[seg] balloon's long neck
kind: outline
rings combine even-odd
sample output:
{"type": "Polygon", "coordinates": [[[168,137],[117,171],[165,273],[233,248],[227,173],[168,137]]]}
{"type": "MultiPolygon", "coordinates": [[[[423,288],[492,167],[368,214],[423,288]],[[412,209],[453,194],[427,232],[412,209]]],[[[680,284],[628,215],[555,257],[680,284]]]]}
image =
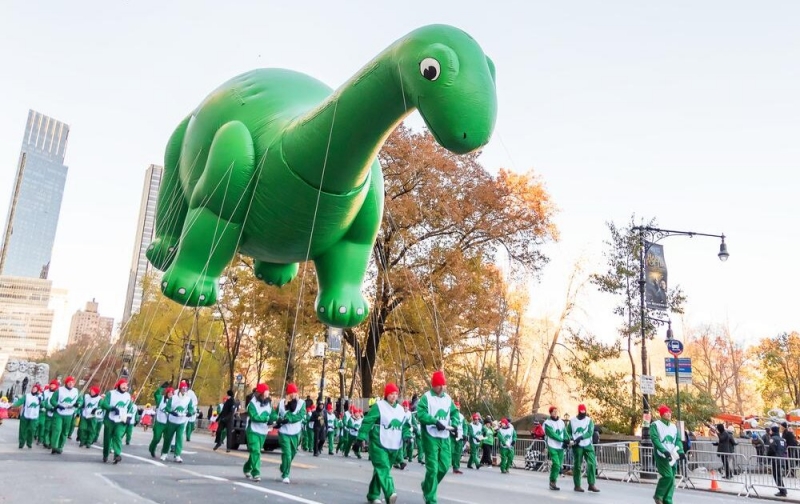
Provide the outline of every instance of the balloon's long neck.
{"type": "Polygon", "coordinates": [[[390,48],[364,67],[317,107],[295,121],[287,130],[282,142],[283,156],[290,169],[307,183],[328,193],[345,194],[362,185],[370,171],[371,163],[386,139],[396,126],[416,106],[405,99],[399,69],[395,58],[389,57],[390,48]]]}

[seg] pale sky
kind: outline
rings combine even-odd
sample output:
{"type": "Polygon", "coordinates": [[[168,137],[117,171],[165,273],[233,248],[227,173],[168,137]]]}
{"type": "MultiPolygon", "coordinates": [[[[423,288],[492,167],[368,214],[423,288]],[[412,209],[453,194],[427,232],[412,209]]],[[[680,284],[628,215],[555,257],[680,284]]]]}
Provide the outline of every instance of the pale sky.
{"type": "MultiPolygon", "coordinates": [[[[657,218],[661,227],[727,235],[731,257],[724,265],[717,259],[718,239],[677,237],[663,240],[671,285],[680,284],[689,297],[686,319],[690,324],[728,323],[737,338],[746,341],[800,328],[796,296],[799,212],[793,200],[800,185],[800,62],[800,2],[703,1],[641,2],[450,1],[232,2],[208,1],[62,2],[0,2],[0,209],[6,210],[28,109],[35,109],[72,126],[66,159],[69,169],[50,273],[56,287],[68,288],[71,312],[96,297],[101,313],[121,319],[144,174],[149,163],[162,164],[164,146],[175,125],[218,85],[237,74],[259,67],[283,67],[303,71],[336,88],[390,43],[418,26],[434,23],[452,24],[472,34],[496,64],[499,110],[496,132],[482,159],[488,169],[534,170],[543,178],[557,206],[561,242],[546,249],[552,259],[532,291],[534,315],[559,311],[572,263],[581,256],[598,265],[609,219],[623,225],[631,215],[657,218]]],[[[609,316],[610,300],[593,295],[585,298],[584,326],[604,337],[614,332],[617,321],[609,316]]]]}

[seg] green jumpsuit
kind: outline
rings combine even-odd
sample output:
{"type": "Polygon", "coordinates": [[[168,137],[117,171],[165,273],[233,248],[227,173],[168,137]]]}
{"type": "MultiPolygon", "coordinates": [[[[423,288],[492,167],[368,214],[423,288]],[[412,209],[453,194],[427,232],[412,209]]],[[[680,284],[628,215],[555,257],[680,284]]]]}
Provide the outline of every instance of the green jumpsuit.
{"type": "Polygon", "coordinates": [[[673,496],[675,488],[675,477],[677,464],[673,464],[671,460],[671,454],[673,449],[677,449],[679,454],[683,453],[682,444],[679,439],[677,427],[668,420],[660,419],[651,423],[650,428],[650,437],[653,444],[653,450],[656,467],[659,475],[659,479],[656,488],[654,498],[663,502],[663,504],[673,504],[673,496]]]}
{"type": "Polygon", "coordinates": [[[405,411],[397,403],[391,404],[384,400],[378,400],[370,409],[362,420],[357,436],[360,440],[365,441],[369,439],[368,451],[370,460],[373,466],[373,475],[367,491],[367,502],[380,502],[381,491],[385,497],[387,503],[392,502],[392,495],[396,500],[396,495],[394,483],[391,473],[392,466],[401,463],[403,459],[403,441],[411,436],[410,427],[405,411]]]}
{"type": "Polygon", "coordinates": [[[41,401],[38,394],[29,393],[18,398],[12,405],[12,407],[21,407],[19,418],[19,447],[21,450],[26,443],[28,448],[32,448],[33,438],[39,419],[39,414],[41,406],[41,401]]]}
{"type": "Polygon", "coordinates": [[[81,412],[80,424],[78,430],[78,436],[79,446],[89,448],[96,438],[96,430],[99,428],[96,416],[96,411],[99,407],[99,404],[101,399],[99,395],[84,394],[81,412]]]}
{"type": "Polygon", "coordinates": [[[448,471],[452,463],[450,432],[446,428],[450,423],[450,418],[459,413],[450,396],[444,391],[437,395],[430,389],[420,399],[417,405],[417,415],[422,428],[421,441],[425,456],[426,475],[421,484],[423,496],[426,504],[437,504],[437,487],[448,471]]]}
{"type": "Polygon", "coordinates": [[[452,467],[454,471],[460,470],[461,461],[464,445],[464,439],[466,422],[463,415],[459,412],[451,417],[451,426],[454,427],[455,436],[451,436],[451,455],[452,467]]]}
{"type": "Polygon", "coordinates": [[[302,422],[305,421],[305,403],[298,399],[294,408],[292,411],[287,410],[287,406],[283,398],[279,404],[278,417],[281,421],[282,425],[279,429],[279,445],[281,449],[281,462],[280,469],[282,479],[287,483],[290,475],[291,464],[297,452],[299,437],[302,430],[302,422]]]}
{"type": "Polygon", "coordinates": [[[51,430],[50,445],[54,453],[61,453],[69,432],[74,422],[75,409],[82,407],[82,402],[77,389],[62,386],[53,393],[49,402],[51,408],[54,412],[51,422],[51,430]]]}
{"type": "Polygon", "coordinates": [[[500,465],[501,473],[508,473],[513,463],[514,453],[514,445],[517,439],[516,429],[510,425],[504,428],[501,426],[497,432],[497,436],[500,452],[500,465]]]}
{"type": "Polygon", "coordinates": [[[574,460],[573,465],[573,479],[575,488],[580,488],[582,475],[583,460],[586,459],[586,469],[587,481],[590,487],[594,487],[596,480],[596,459],[594,447],[592,443],[592,439],[594,432],[594,422],[587,416],[582,419],[577,416],[571,418],[567,426],[567,430],[568,438],[574,442],[573,449],[574,460]]]}
{"type": "Polygon", "coordinates": [[[336,428],[338,421],[334,413],[330,411],[326,411],[326,429],[328,449],[328,455],[334,455],[335,435],[336,428]]]}
{"type": "Polygon", "coordinates": [[[551,462],[551,467],[549,480],[551,484],[555,484],[562,469],[564,454],[564,445],[568,440],[565,424],[561,418],[554,419],[551,417],[544,422],[544,428],[548,451],[551,462]]]}
{"type": "Polygon", "coordinates": [[[165,389],[159,387],[154,394],[154,396],[156,407],[156,411],[154,418],[152,432],[152,439],[149,446],[149,450],[151,457],[156,458],[156,453],[155,452],[160,442],[162,441],[167,422],[167,414],[165,410],[166,406],[166,398],[164,397],[165,389]]]}
{"type": "Polygon", "coordinates": [[[470,453],[467,466],[469,468],[480,469],[480,453],[482,441],[484,437],[483,432],[483,426],[479,418],[468,425],[467,436],[468,434],[470,445],[470,453]]]}
{"type": "Polygon", "coordinates": [[[167,414],[167,421],[161,453],[163,459],[169,451],[172,442],[174,437],[175,443],[175,449],[174,454],[177,461],[180,461],[185,433],[185,429],[188,417],[194,414],[193,404],[191,398],[188,394],[177,393],[168,400],[165,407],[165,411],[167,414]]]}
{"type": "Polygon", "coordinates": [[[115,456],[115,463],[121,459],[122,447],[122,437],[125,431],[127,416],[133,414],[132,406],[133,404],[129,392],[122,392],[118,389],[114,389],[107,392],[100,403],[100,408],[106,412],[103,427],[103,462],[107,461],[111,451],[113,451],[115,456]]]}
{"type": "Polygon", "coordinates": [[[261,452],[263,448],[269,428],[269,424],[274,423],[278,418],[277,412],[273,410],[271,401],[268,397],[264,402],[260,401],[257,397],[253,397],[250,401],[247,408],[248,416],[246,431],[247,447],[249,454],[248,458],[244,465],[243,470],[245,477],[252,477],[256,479],[260,479],[261,469],[261,452]]]}

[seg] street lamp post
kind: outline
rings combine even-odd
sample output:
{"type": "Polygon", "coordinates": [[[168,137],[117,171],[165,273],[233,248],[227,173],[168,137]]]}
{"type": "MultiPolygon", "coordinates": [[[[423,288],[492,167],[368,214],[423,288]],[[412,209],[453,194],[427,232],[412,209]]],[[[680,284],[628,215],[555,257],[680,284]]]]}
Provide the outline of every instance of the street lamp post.
{"type": "MultiPolygon", "coordinates": [[[[646,340],[646,324],[647,316],[645,300],[645,289],[646,285],[645,274],[645,258],[650,246],[664,238],[672,236],[687,236],[691,237],[698,236],[712,237],[721,239],[718,257],[724,263],[729,257],[724,233],[719,235],[687,231],[679,231],[646,226],[636,226],[631,229],[638,232],[640,245],[639,256],[640,265],[639,278],[640,315],[641,359],[642,375],[648,375],[646,340]]],[[[650,446],[649,434],[650,412],[649,398],[648,394],[643,394],[643,415],[642,444],[650,446]]],[[[678,409],[678,417],[680,413],[678,409]]]]}

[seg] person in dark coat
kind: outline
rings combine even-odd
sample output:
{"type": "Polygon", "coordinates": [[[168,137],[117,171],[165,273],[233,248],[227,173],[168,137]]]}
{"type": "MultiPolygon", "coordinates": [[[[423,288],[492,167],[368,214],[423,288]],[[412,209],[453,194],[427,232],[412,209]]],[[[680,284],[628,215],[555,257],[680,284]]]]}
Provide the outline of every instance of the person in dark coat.
{"type": "Polygon", "coordinates": [[[717,445],[717,454],[721,457],[724,470],[724,479],[732,479],[733,476],[731,467],[732,463],[732,455],[735,450],[735,442],[731,434],[726,431],[724,424],[717,424],[716,428],[718,441],[712,444],[717,445]]]}
{"type": "Polygon", "coordinates": [[[787,491],[783,484],[782,477],[785,469],[786,445],[786,440],[780,435],[778,426],[772,426],[770,442],[767,451],[767,455],[771,457],[772,472],[773,478],[779,490],[775,495],[779,497],[787,497],[787,491]]]}
{"type": "Polygon", "coordinates": [[[227,432],[226,440],[226,451],[230,451],[230,443],[227,442],[231,437],[235,403],[234,395],[232,390],[227,390],[227,398],[224,403],[218,418],[218,427],[215,438],[215,445],[213,449],[216,450],[222,445],[222,435],[223,431],[227,432]]]}
{"type": "Polygon", "coordinates": [[[790,474],[795,469],[798,464],[798,458],[800,455],[800,450],[798,450],[798,442],[795,435],[792,430],[789,429],[788,423],[785,421],[781,423],[782,438],[786,441],[786,453],[788,460],[788,470],[790,474]]]}
{"type": "Polygon", "coordinates": [[[321,452],[326,438],[327,431],[326,424],[326,416],[324,411],[322,402],[318,402],[315,409],[310,416],[310,423],[312,424],[313,440],[313,455],[318,457],[321,452]]]}

